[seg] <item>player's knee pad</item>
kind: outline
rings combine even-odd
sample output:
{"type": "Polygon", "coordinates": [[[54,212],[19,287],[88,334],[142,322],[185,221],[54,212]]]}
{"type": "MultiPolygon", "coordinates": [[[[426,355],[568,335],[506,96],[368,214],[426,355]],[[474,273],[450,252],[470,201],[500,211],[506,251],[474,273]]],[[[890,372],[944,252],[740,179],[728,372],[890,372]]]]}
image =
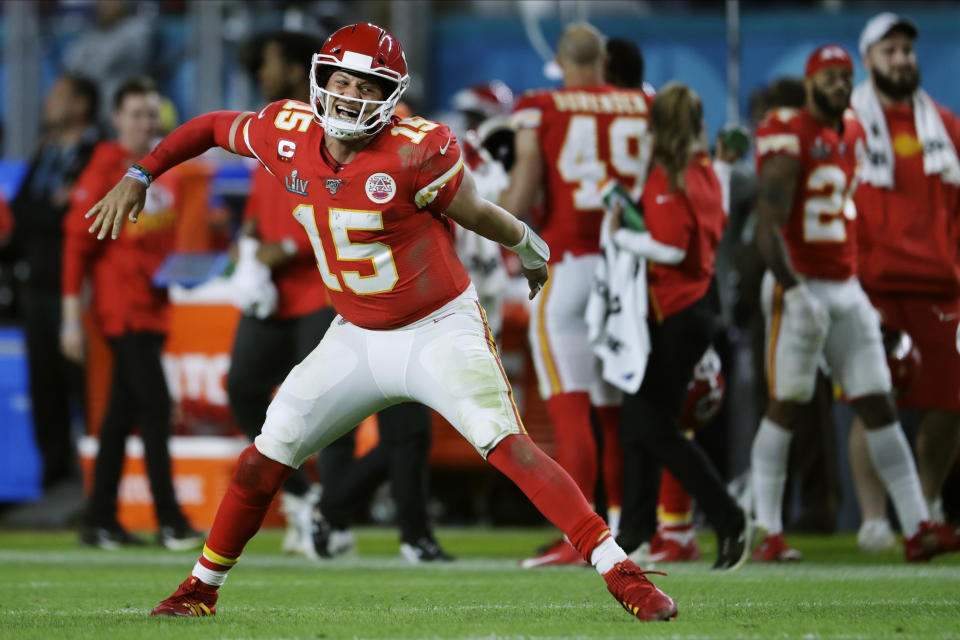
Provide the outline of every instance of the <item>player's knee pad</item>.
{"type": "Polygon", "coordinates": [[[264,503],[269,504],[275,494],[295,469],[269,458],[261,453],[254,445],[250,445],[239,456],[233,478],[233,488],[252,503],[264,503]]]}
{"type": "Polygon", "coordinates": [[[306,433],[306,422],[303,414],[277,397],[269,406],[262,431],[255,441],[258,450],[266,456],[283,464],[296,468],[303,462],[300,458],[306,433]]]}

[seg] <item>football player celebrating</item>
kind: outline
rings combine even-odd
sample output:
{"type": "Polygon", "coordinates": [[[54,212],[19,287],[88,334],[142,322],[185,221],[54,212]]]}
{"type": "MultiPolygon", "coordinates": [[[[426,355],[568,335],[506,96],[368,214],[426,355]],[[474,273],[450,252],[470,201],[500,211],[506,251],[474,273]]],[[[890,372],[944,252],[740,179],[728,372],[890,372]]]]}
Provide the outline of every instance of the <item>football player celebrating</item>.
{"type": "Polygon", "coordinates": [[[246,544],[259,528],[272,499],[294,468],[370,414],[384,407],[410,399],[439,411],[490,463],[510,477],[604,577],[612,595],[641,621],[675,618],[677,606],[630,561],[568,475],[533,443],[525,432],[476,295],[453,247],[449,220],[503,244],[519,255],[533,298],[547,281],[548,248],[543,240],[505,210],[481,198],[464,166],[459,146],[446,126],[420,118],[394,119],[393,112],[409,81],[401,44],[386,31],[372,24],[355,24],[336,31],[312,59],[310,105],[291,100],[272,103],[259,112],[213,112],[191,120],[170,135],[87,214],[96,217],[90,232],[116,237],[125,217],[137,217],[151,179],[178,163],[215,145],[257,159],[301,201],[291,213],[303,226],[315,250],[318,265],[338,315],[317,348],[285,378],[269,408],[261,434],[241,455],[199,561],[179,588],[153,610],[152,615],[206,616],[214,614],[218,591],[246,544]]]}
{"type": "MultiPolygon", "coordinates": [[[[955,218],[960,210],[960,118],[936,102],[919,86],[920,77],[914,46],[916,26],[904,17],[882,12],[867,23],[860,37],[860,53],[870,78],[855,89],[851,101],[867,131],[868,160],[855,199],[860,216],[858,227],[860,277],[873,305],[881,312],[885,324],[909,332],[923,357],[916,385],[897,399],[899,407],[922,410],[916,437],[916,459],[924,495],[937,520],[939,496],[960,444],[960,354],[956,346],[960,316],[960,269],[955,218]]],[[[876,550],[895,544],[886,515],[885,489],[868,462],[862,426],[851,429],[850,455],[863,519],[858,540],[863,549],[876,550]]]]}
{"type": "MultiPolygon", "coordinates": [[[[611,177],[627,189],[639,192],[648,169],[650,149],[648,131],[650,97],[638,89],[619,89],[604,82],[606,53],[604,37],[589,23],[569,24],[557,43],[557,61],[564,73],[564,87],[522,95],[514,109],[516,157],[510,184],[500,200],[505,208],[521,217],[529,217],[538,194],[542,194],[544,217],[541,225],[545,239],[553,248],[552,281],[531,307],[528,335],[540,390],[553,426],[557,461],[571,474],[588,500],[594,500],[598,467],[598,451],[590,414],[595,412],[608,442],[616,442],[620,423],[619,406],[623,397],[619,390],[604,381],[589,342],[585,311],[595,268],[602,259],[599,239],[603,208],[598,185],[611,177]]],[[[562,538],[523,566],[581,563],[580,555],[562,538]]],[[[611,521],[619,517],[619,510],[609,509],[611,521]]]]}
{"type": "Polygon", "coordinates": [[[822,354],[864,426],[870,456],[893,500],[905,535],[906,559],[923,560],[955,548],[958,539],[945,527],[931,522],[914,463],[895,411],[878,316],[856,278],[855,208],[852,199],[858,155],[862,150],[864,132],[848,107],[852,88],[853,64],[846,50],[831,44],[816,49],[808,59],[805,72],[806,102],[803,109],[774,109],[759,126],[756,135],[756,154],[759,177],[757,243],[769,269],[764,277],[762,300],[767,323],[767,370],[771,400],[752,445],[751,468],[757,519],[768,535],[754,557],[768,562],[800,558],[783,540],[781,509],[791,428],[798,408],[812,397],[818,363],[822,354]]]}

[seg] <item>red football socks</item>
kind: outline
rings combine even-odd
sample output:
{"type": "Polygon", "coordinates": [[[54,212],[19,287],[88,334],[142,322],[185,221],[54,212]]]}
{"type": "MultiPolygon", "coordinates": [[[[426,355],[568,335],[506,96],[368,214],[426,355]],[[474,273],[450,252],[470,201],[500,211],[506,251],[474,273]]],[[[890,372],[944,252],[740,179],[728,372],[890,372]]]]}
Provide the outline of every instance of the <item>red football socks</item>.
{"type": "Polygon", "coordinates": [[[692,498],[690,494],[668,471],[663,469],[659,496],[658,513],[659,528],[667,530],[680,528],[687,529],[692,525],[692,498]]]}
{"type": "Polygon", "coordinates": [[[597,472],[597,448],[591,425],[589,393],[584,392],[556,394],[547,400],[546,407],[552,423],[555,443],[555,456],[561,467],[568,472],[589,502],[594,503],[597,472]]]}
{"type": "Polygon", "coordinates": [[[596,407],[596,413],[602,429],[603,436],[602,471],[608,509],[613,508],[619,509],[622,503],[623,481],[623,460],[622,451],[619,440],[620,422],[620,407],[596,407]]]}
{"type": "Polygon", "coordinates": [[[488,456],[488,461],[517,485],[545,517],[562,531],[586,561],[590,563],[592,550],[610,533],[606,523],[593,511],[567,472],[533,443],[530,437],[524,434],[507,436],[488,456]]]}
{"type": "Polygon", "coordinates": [[[294,469],[264,456],[251,444],[241,454],[229,486],[220,504],[200,562],[204,566],[215,571],[226,571],[234,564],[248,542],[260,528],[274,496],[294,469]]]}

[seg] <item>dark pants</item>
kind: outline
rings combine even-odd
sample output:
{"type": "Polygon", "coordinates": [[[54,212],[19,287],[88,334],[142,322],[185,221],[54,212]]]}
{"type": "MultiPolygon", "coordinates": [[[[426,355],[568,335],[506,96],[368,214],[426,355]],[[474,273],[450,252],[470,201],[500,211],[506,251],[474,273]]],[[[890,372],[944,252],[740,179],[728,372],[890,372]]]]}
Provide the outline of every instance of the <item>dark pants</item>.
{"type": "Polygon", "coordinates": [[[784,520],[794,530],[821,533],[833,533],[836,529],[836,524],[841,498],[835,422],[833,416],[834,401],[832,381],[822,371],[818,371],[814,397],[810,402],[801,406],[795,424],[803,427],[794,429],[789,455],[787,485],[784,494],[784,520]],[[799,481],[800,485],[799,497],[800,501],[799,509],[791,509],[791,498],[794,494],[794,487],[799,481]],[[798,520],[792,520],[789,512],[799,510],[798,520]]]}
{"type": "Polygon", "coordinates": [[[163,526],[181,526],[185,521],[174,493],[168,444],[171,428],[171,402],[161,363],[161,353],[165,338],[160,334],[148,332],[132,332],[109,339],[114,361],[108,405],[99,436],[99,448],[94,475],[94,486],[87,517],[89,525],[110,525],[116,521],[117,498],[125,451],[126,440],[134,426],[139,426],[144,447],[144,456],[158,522],[163,526]]]}
{"type": "Polygon", "coordinates": [[[378,417],[380,440],[377,446],[360,459],[354,460],[354,432],[350,432],[327,447],[320,454],[320,469],[324,487],[320,505],[321,511],[335,529],[344,529],[350,525],[359,506],[367,503],[371,495],[383,481],[389,479],[402,541],[414,544],[420,537],[431,535],[426,510],[426,478],[427,460],[430,444],[430,417],[427,407],[416,403],[402,403],[380,411],[378,417]]]}
{"type": "Polygon", "coordinates": [[[70,405],[72,400],[80,407],[83,403],[83,368],[67,360],[60,351],[59,340],[61,317],[61,299],[59,293],[48,293],[34,290],[29,292],[24,301],[24,324],[29,370],[29,378],[35,441],[43,462],[42,484],[45,489],[61,481],[77,476],[77,459],[73,435],[71,431],[70,405]]]}
{"type": "Polygon", "coordinates": [[[696,443],[685,438],[677,423],[695,365],[710,344],[714,331],[716,305],[714,288],[705,297],[659,323],[650,321],[651,352],[643,382],[638,392],[624,398],[621,417],[621,439],[624,457],[624,488],[620,543],[628,551],[651,539],[656,531],[656,513],[662,465],[693,495],[719,535],[731,535],[743,526],[743,512],[728,494],[721,478],[710,460],[696,443]]]}
{"type": "MultiPolygon", "coordinates": [[[[227,389],[230,406],[235,422],[251,440],[260,434],[273,393],[293,367],[303,360],[319,343],[336,315],[331,306],[306,315],[287,319],[260,319],[245,315],[241,318],[235,337],[227,381],[227,389]]],[[[285,482],[284,491],[301,497],[310,489],[310,481],[303,469],[299,469],[285,482]]]]}

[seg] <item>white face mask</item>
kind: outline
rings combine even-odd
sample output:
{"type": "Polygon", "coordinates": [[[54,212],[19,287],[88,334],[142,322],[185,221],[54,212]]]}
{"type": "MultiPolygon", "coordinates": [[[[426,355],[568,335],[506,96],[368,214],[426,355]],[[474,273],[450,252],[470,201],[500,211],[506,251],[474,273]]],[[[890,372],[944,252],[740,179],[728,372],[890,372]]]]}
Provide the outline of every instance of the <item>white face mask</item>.
{"type": "Polygon", "coordinates": [[[356,64],[351,65],[346,63],[367,56],[347,55],[352,52],[345,52],[344,61],[328,62],[321,58],[321,54],[314,54],[310,76],[311,92],[311,102],[316,120],[323,125],[326,134],[338,139],[352,139],[374,135],[389,123],[399,101],[409,82],[409,76],[398,77],[383,72],[373,71],[356,64]],[[395,83],[395,88],[385,100],[367,100],[359,98],[347,98],[318,85],[317,73],[321,66],[353,74],[370,75],[395,83]],[[352,113],[336,113],[331,109],[335,101],[347,102],[343,105],[352,113]]]}

